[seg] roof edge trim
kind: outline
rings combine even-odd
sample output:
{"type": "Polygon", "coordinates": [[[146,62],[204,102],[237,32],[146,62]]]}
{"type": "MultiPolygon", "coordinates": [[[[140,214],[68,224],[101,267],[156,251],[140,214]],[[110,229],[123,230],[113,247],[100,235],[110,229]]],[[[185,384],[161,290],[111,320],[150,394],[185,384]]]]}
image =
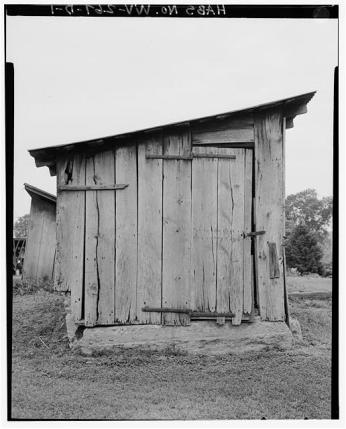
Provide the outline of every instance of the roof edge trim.
{"type": "Polygon", "coordinates": [[[25,190],[28,192],[31,197],[34,196],[36,196],[48,201],[56,203],[56,196],[38,188],[31,185],[27,183],[24,183],[25,190]]]}
{"type": "Polygon", "coordinates": [[[54,168],[56,161],[56,154],[61,151],[68,152],[74,151],[84,145],[91,147],[95,146],[95,150],[102,148],[103,145],[111,143],[113,140],[128,139],[145,133],[158,132],[165,128],[190,125],[211,120],[223,119],[234,115],[266,110],[279,107],[283,108],[283,113],[293,120],[295,116],[306,112],[306,105],[313,97],[317,91],[313,91],[295,96],[266,103],[238,110],[187,120],[157,126],[104,137],[64,144],[34,149],[29,150],[30,155],[35,158],[35,163],[37,167],[45,166],[49,166],[52,176],[55,172],[54,168]]]}

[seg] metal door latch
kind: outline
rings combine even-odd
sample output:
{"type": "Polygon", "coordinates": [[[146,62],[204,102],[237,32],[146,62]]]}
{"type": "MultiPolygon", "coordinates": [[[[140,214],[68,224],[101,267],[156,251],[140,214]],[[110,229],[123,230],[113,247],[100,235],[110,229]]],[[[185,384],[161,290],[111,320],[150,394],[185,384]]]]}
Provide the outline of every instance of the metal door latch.
{"type": "Polygon", "coordinates": [[[266,231],[255,231],[247,233],[243,232],[242,236],[244,237],[242,238],[246,238],[249,237],[253,239],[254,238],[256,238],[256,236],[265,234],[266,231]]]}

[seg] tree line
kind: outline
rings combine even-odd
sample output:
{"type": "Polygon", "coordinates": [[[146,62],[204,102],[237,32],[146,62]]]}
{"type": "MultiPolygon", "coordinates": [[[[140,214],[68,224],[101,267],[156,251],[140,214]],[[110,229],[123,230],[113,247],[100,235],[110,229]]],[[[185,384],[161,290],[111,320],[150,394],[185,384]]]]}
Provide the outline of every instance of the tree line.
{"type": "Polygon", "coordinates": [[[330,229],[333,211],[333,198],[330,196],[319,199],[316,190],[312,189],[307,189],[298,193],[290,195],[286,198],[285,205],[285,216],[286,240],[285,245],[287,267],[296,269],[299,274],[316,273],[323,275],[328,275],[332,274],[332,270],[331,233],[330,229]]]}

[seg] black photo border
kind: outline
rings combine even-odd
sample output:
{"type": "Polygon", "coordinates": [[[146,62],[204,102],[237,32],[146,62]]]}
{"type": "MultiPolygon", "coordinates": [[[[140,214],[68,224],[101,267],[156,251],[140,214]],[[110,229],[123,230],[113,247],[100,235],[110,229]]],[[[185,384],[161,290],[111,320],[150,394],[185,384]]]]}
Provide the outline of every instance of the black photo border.
{"type": "MultiPolygon", "coordinates": [[[[11,414],[12,402],[12,315],[13,297],[12,264],[13,198],[14,146],[14,86],[15,64],[6,61],[6,16],[45,16],[56,17],[60,16],[79,17],[133,17],[146,19],[146,17],[185,18],[193,19],[198,18],[250,18],[321,19],[339,19],[339,5],[239,5],[219,4],[226,13],[205,15],[199,14],[197,6],[209,6],[202,3],[198,5],[194,4],[178,5],[171,4],[151,5],[149,13],[139,14],[137,10],[132,8],[130,14],[124,5],[116,4],[113,9],[109,9],[109,5],[89,5],[88,9],[83,5],[54,5],[42,4],[4,4],[5,96],[5,121],[6,205],[6,263],[7,285],[6,302],[7,312],[7,421],[37,421],[37,419],[23,419],[13,418],[11,414]],[[170,15],[167,6],[177,6],[178,14],[170,15]]],[[[333,266],[332,293],[332,354],[331,377],[331,419],[339,419],[339,273],[339,127],[339,70],[336,66],[334,73],[334,106],[333,129],[333,266]]],[[[83,421],[94,421],[98,419],[79,419],[83,421]]],[[[40,421],[55,421],[52,419],[40,419],[40,421]]],[[[338,45],[338,63],[340,55],[338,45]]],[[[69,419],[60,420],[73,421],[69,419]]],[[[212,3],[213,8],[217,7],[212,3]]]]}

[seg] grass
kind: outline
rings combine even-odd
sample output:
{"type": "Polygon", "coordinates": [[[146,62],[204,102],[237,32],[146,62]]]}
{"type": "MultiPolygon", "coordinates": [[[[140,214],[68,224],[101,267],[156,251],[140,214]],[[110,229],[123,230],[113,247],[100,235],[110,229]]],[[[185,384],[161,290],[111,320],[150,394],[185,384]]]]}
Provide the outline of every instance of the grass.
{"type": "Polygon", "coordinates": [[[331,293],[332,289],[332,278],[317,277],[313,275],[308,276],[287,276],[288,292],[291,293],[297,293],[295,292],[304,293],[331,293]]]}
{"type": "Polygon", "coordinates": [[[23,295],[19,294],[14,297],[12,376],[12,417],[20,419],[231,419],[330,419],[330,360],[331,304],[330,299],[314,300],[295,298],[290,301],[292,314],[301,322],[304,341],[289,351],[271,350],[266,352],[214,357],[186,355],[168,349],[164,352],[126,351],[91,357],[85,357],[74,353],[69,349],[65,331],[63,309],[63,296],[45,291],[23,295]]]}
{"type": "Polygon", "coordinates": [[[44,279],[37,281],[28,279],[22,280],[20,276],[13,276],[13,295],[22,295],[33,294],[39,291],[43,290],[53,292],[53,281],[48,279],[44,279]]]}

